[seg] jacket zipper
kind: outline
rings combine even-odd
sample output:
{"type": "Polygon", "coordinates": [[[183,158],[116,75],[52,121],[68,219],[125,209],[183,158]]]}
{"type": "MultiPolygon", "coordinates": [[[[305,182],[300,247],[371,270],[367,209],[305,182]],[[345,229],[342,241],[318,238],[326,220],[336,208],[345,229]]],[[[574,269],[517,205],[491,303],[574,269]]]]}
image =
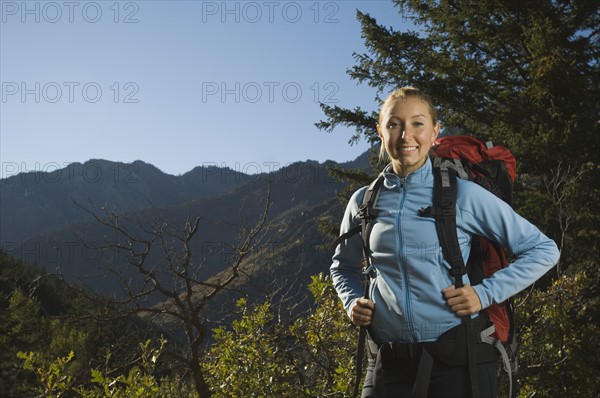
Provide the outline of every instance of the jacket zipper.
{"type": "Polygon", "coordinates": [[[400,178],[400,186],[402,193],[397,220],[399,240],[399,261],[404,277],[404,282],[406,306],[406,317],[408,325],[413,341],[416,341],[416,334],[414,328],[414,322],[411,303],[411,299],[409,286],[408,273],[404,259],[404,251],[403,238],[401,230],[401,218],[406,197],[406,178],[400,178]]]}

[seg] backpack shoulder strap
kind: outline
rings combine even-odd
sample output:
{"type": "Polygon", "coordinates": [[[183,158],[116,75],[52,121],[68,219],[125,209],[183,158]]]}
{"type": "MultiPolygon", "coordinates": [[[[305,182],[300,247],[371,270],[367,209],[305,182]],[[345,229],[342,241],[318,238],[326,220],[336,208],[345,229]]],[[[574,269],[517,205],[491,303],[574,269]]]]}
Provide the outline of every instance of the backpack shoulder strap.
{"type": "Polygon", "coordinates": [[[377,218],[378,213],[375,207],[384,179],[383,174],[380,174],[369,186],[365,192],[362,204],[359,209],[359,216],[361,220],[361,231],[363,242],[363,248],[366,268],[364,272],[369,274],[368,276],[373,277],[373,270],[370,259],[371,255],[370,246],[370,236],[373,226],[373,221],[377,218]]]}
{"type": "MultiPolygon", "coordinates": [[[[370,279],[376,276],[375,270],[372,266],[370,252],[370,234],[373,226],[373,222],[376,218],[378,214],[375,207],[384,179],[383,172],[371,183],[365,192],[361,206],[360,206],[358,215],[361,220],[361,225],[354,228],[346,233],[348,234],[355,230],[352,235],[356,233],[360,230],[363,242],[363,247],[365,263],[365,269],[362,271],[365,277],[364,298],[369,298],[369,291],[370,279]]],[[[367,335],[367,327],[361,325],[360,329],[356,353],[355,374],[355,381],[353,395],[354,398],[358,397],[360,382],[362,378],[362,365],[367,335]]],[[[343,234],[339,239],[347,234],[343,234]]]]}
{"type": "Polygon", "coordinates": [[[333,250],[342,242],[346,240],[360,232],[361,232],[362,228],[362,225],[357,225],[335,239],[335,240],[331,245],[331,249],[333,250]]]}
{"type": "MultiPolygon", "coordinates": [[[[462,170],[460,161],[442,160],[434,157],[433,166],[434,185],[433,190],[433,205],[423,209],[418,213],[422,216],[434,217],[438,238],[442,247],[444,258],[451,266],[450,273],[454,280],[455,289],[464,286],[462,279],[467,270],[463,259],[458,240],[456,220],[457,176],[462,170]]],[[[472,398],[480,398],[479,384],[477,377],[476,358],[474,341],[469,337],[467,347],[468,364],[472,398]]],[[[463,316],[467,336],[473,336],[473,322],[470,316],[463,316]]]]}
{"type": "Polygon", "coordinates": [[[466,272],[466,267],[463,259],[458,240],[456,220],[457,170],[454,163],[449,161],[439,161],[435,158],[433,164],[434,187],[433,190],[433,205],[429,207],[421,209],[419,213],[421,216],[434,218],[438,237],[442,250],[445,259],[451,267],[450,273],[455,280],[455,288],[463,287],[462,277],[466,272]]]}
{"type": "MultiPolygon", "coordinates": [[[[366,241],[368,245],[368,239],[365,239],[370,233],[372,226],[369,226],[373,220],[377,217],[377,212],[374,207],[378,197],[380,189],[384,179],[383,175],[379,175],[367,188],[363,196],[363,200],[359,209],[358,215],[361,220],[361,224],[354,227],[337,238],[332,244],[332,249],[335,249],[339,244],[360,232],[363,238],[363,243],[366,241]]],[[[369,247],[365,252],[365,256],[368,251],[369,247]]]]}

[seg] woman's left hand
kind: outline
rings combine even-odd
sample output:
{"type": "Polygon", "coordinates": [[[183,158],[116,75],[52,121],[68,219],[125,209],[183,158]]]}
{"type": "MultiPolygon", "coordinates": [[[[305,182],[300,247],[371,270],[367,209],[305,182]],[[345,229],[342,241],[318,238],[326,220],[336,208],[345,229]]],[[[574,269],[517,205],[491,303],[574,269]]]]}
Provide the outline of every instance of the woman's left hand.
{"type": "Polygon", "coordinates": [[[482,308],[480,300],[474,289],[469,285],[465,285],[462,287],[457,289],[453,285],[441,291],[443,294],[448,304],[455,313],[460,316],[464,316],[473,314],[479,312],[482,308]]]}

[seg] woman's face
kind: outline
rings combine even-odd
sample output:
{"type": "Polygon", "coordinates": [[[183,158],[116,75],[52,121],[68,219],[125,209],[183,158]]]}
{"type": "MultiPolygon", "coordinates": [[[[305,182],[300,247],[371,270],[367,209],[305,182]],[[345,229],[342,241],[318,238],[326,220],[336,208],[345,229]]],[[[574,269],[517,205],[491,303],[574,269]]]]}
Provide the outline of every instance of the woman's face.
{"type": "Polygon", "coordinates": [[[387,153],[391,159],[394,172],[403,177],[422,166],[426,159],[430,148],[437,136],[440,128],[439,124],[433,122],[427,103],[416,97],[408,97],[395,100],[383,109],[382,124],[378,126],[378,132],[387,153]]]}

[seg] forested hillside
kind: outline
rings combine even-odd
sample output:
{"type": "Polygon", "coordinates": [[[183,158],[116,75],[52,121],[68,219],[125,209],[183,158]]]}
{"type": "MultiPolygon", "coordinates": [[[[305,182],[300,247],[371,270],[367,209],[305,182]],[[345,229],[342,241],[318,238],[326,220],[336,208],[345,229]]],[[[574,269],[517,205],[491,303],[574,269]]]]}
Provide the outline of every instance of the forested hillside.
{"type": "MultiPolygon", "coordinates": [[[[55,193],[54,186],[39,185],[33,198],[54,197],[47,207],[59,202],[56,212],[70,215],[70,222],[46,220],[48,232],[28,231],[31,237],[18,244],[4,243],[2,271],[5,284],[2,311],[8,320],[2,336],[11,348],[5,354],[5,371],[2,375],[8,396],[20,396],[36,389],[35,368],[48,366],[47,373],[37,375],[43,384],[55,377],[55,389],[61,388],[57,376],[50,376],[51,372],[66,372],[72,386],[93,386],[93,380],[101,371],[109,384],[109,375],[129,372],[139,364],[135,359],[146,342],[145,350],[160,350],[164,361],[154,364],[151,378],[158,374],[189,387],[190,392],[209,387],[200,373],[201,355],[213,340],[212,329],[229,324],[238,316],[237,300],[244,299],[249,307],[267,301],[276,304],[280,321],[291,322],[309,310],[313,302],[307,289],[313,275],[327,271],[331,257],[330,238],[319,231],[319,225],[339,219],[343,213],[335,194],[345,186],[330,175],[329,167],[369,169],[366,153],[355,161],[344,165],[299,162],[270,173],[245,177],[245,182],[221,194],[214,187],[192,199],[173,196],[171,205],[148,207],[145,202],[160,203],[160,191],[146,190],[143,202],[136,206],[128,187],[114,183],[109,189],[115,196],[83,186],[73,186],[55,193]],[[23,311],[30,313],[21,321],[16,321],[23,311]],[[132,201],[128,206],[121,206],[119,199],[132,201]],[[24,328],[33,332],[32,337],[22,333],[24,328]],[[109,334],[114,341],[101,339],[109,334]],[[22,325],[33,321],[33,328],[22,325]],[[178,374],[189,375],[179,381],[178,374]]],[[[1,198],[8,208],[17,207],[11,194],[30,185],[32,176],[15,176],[9,193],[1,198]]],[[[147,181],[140,176],[140,186],[155,185],[154,176],[147,181]]],[[[227,177],[230,170],[217,170],[227,177]]]]}
{"type": "MultiPolygon", "coordinates": [[[[39,266],[27,265],[0,250],[0,340],[3,348],[0,353],[0,397],[17,397],[30,396],[37,389],[38,381],[34,373],[23,368],[23,359],[19,358],[20,353],[33,353],[37,365],[49,364],[59,357],[66,357],[71,351],[77,354],[68,365],[68,375],[79,382],[89,379],[92,369],[110,369],[121,373],[130,368],[135,359],[139,344],[149,338],[159,339],[159,331],[153,332],[135,319],[114,319],[109,324],[101,315],[112,307],[108,301],[91,300],[86,296],[64,284],[59,275],[39,266]],[[85,315],[98,314],[96,318],[85,315]]],[[[49,383],[60,383],[59,376],[53,381],[46,379],[49,383]]]]}

